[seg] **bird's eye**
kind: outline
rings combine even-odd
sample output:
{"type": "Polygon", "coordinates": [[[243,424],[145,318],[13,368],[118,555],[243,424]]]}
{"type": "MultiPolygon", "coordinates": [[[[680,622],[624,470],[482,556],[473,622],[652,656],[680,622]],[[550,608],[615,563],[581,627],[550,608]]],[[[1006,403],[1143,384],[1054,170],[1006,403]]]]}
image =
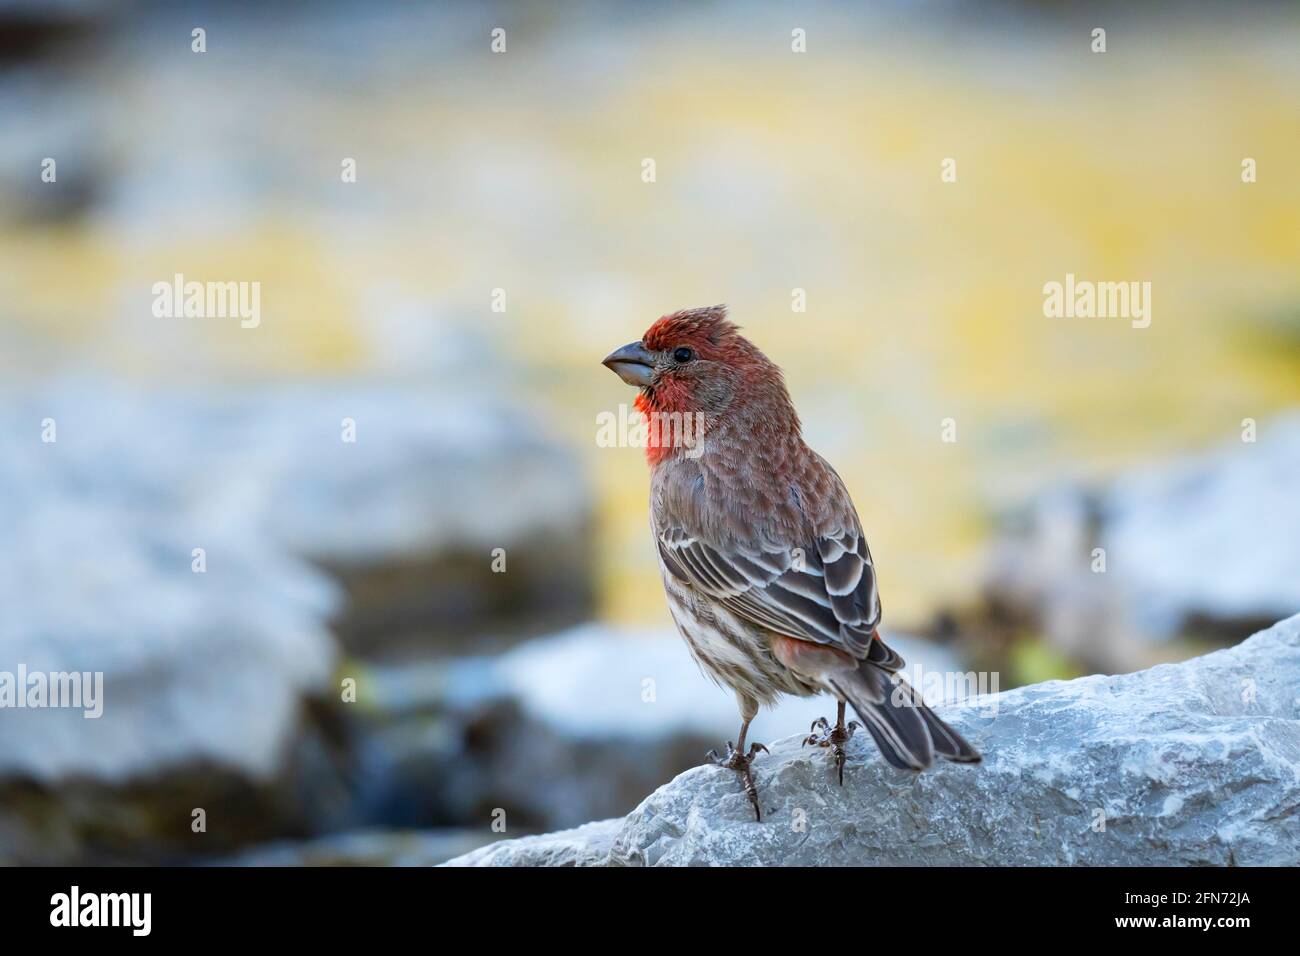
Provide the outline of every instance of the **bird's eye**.
{"type": "Polygon", "coordinates": [[[690,348],[684,347],[679,347],[673,351],[673,358],[675,362],[682,363],[688,362],[692,360],[694,356],[693,352],[690,348]]]}

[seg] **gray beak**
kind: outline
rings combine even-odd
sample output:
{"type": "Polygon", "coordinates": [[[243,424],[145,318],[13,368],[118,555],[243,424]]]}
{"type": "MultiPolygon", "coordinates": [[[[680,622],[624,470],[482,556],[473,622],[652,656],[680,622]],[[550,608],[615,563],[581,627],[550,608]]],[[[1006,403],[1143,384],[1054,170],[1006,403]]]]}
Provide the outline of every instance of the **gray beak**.
{"type": "Polygon", "coordinates": [[[605,358],[602,363],[621,378],[627,384],[644,388],[651,384],[654,372],[654,356],[639,341],[623,346],[605,358]]]}

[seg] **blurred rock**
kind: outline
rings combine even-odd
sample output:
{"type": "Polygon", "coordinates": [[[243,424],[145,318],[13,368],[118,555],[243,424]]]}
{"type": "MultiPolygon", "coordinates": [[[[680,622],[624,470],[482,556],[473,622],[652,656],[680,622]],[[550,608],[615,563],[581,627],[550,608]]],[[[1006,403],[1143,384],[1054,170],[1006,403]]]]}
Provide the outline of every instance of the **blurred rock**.
{"type": "Polygon", "coordinates": [[[1089,669],[1120,671],[1151,663],[1150,640],[1187,635],[1229,644],[1300,608],[1300,500],[1296,490],[1300,466],[1300,415],[1261,425],[1256,443],[1230,442],[1217,450],[1135,470],[1094,489],[1062,487],[1040,497],[1017,527],[1010,529],[996,546],[985,586],[992,615],[1041,630],[1052,645],[1089,669]],[[1104,560],[1104,573],[1094,570],[1104,560]]]}
{"type": "Polygon", "coordinates": [[[1124,676],[1097,676],[1025,687],[947,709],[944,714],[985,754],[981,766],[942,764],[919,776],[895,770],[876,757],[866,734],[853,737],[844,787],[838,786],[824,752],[810,753],[795,736],[782,740],[754,763],[765,819],[756,822],[732,772],[711,766],[688,771],[650,795],[622,821],[598,822],[575,832],[493,844],[446,865],[540,865],[557,862],[608,865],[1299,865],[1300,821],[1292,811],[1300,799],[1300,699],[1300,616],[1295,616],[1229,650],[1124,676]]]}
{"type": "MultiPolygon", "coordinates": [[[[589,624],[561,634],[524,643],[502,655],[422,666],[368,667],[358,674],[360,712],[353,742],[363,819],[411,827],[430,825],[487,826],[496,807],[505,809],[511,831],[553,829],[626,812],[658,783],[702,762],[706,751],[734,738],[740,722],[733,695],[716,687],[701,674],[677,634],[670,632],[624,632],[589,624]]],[[[807,728],[816,717],[835,715],[830,698],[789,698],[755,718],[750,739],[762,741],[807,728]]],[[[891,644],[925,672],[949,672],[954,668],[941,649],[890,635],[891,644]]]]}
{"type": "Polygon", "coordinates": [[[586,495],[569,459],[504,404],[458,403],[430,389],[324,386],[214,394],[147,391],[82,382],[11,394],[0,405],[0,483],[8,506],[0,510],[0,607],[0,673],[103,673],[103,716],[87,720],[80,709],[5,709],[0,727],[0,861],[37,862],[164,860],[228,852],[247,842],[314,833],[355,823],[355,787],[345,774],[351,728],[332,685],[337,655],[331,616],[353,652],[379,657],[410,648],[453,651],[483,628],[585,615],[589,598],[585,537],[586,495]],[[509,573],[491,572],[492,548],[505,548],[509,573]],[[194,808],[208,811],[207,832],[190,830],[194,808]],[[356,443],[342,441],[345,418],[356,424],[356,443]],[[337,570],[343,588],[323,568],[337,570]]]}
{"type": "Polygon", "coordinates": [[[1005,654],[1011,642],[1023,634],[1041,634],[1050,646],[1086,671],[1114,673],[1136,670],[1153,663],[1147,637],[1138,630],[1120,575],[1108,562],[1117,559],[1107,552],[1107,573],[1092,572],[1093,549],[1100,547],[1098,503],[1079,488],[1058,488],[1032,501],[1026,514],[1005,531],[993,547],[989,568],[984,581],[982,606],[963,610],[955,629],[969,641],[983,645],[990,666],[998,666],[997,647],[1005,654]]]}
{"type": "Polygon", "coordinates": [[[0,607],[0,672],[102,674],[102,716],[87,718],[83,708],[7,709],[0,714],[0,859],[36,863],[166,857],[203,848],[237,845],[241,835],[305,825],[309,810],[292,795],[293,782],[284,770],[302,727],[304,698],[325,687],[336,655],[325,622],[339,595],[324,576],[257,535],[244,536],[210,525],[184,506],[181,477],[152,473],[144,461],[133,476],[123,473],[128,456],[108,436],[76,434],[85,421],[60,404],[58,442],[41,443],[42,414],[20,402],[8,405],[0,435],[0,480],[9,506],[0,510],[0,607]],[[200,806],[210,814],[206,835],[191,832],[191,811],[200,806]],[[206,548],[207,572],[192,571],[192,548],[206,548]]]}
{"type": "Polygon", "coordinates": [[[354,736],[359,819],[364,823],[412,827],[433,825],[489,827],[497,810],[504,810],[512,832],[532,832],[571,825],[595,815],[626,812],[654,784],[701,761],[705,752],[719,741],[686,732],[647,738],[621,736],[575,739],[523,713],[515,700],[493,698],[467,708],[367,719],[354,736]]]}
{"type": "Polygon", "coordinates": [[[589,496],[574,461],[508,400],[457,399],[458,393],[430,387],[326,384],[211,394],[135,390],[98,383],[69,383],[11,399],[1,421],[0,466],[24,481],[16,487],[17,501],[67,514],[74,505],[93,520],[115,514],[125,535],[137,526],[174,525],[187,574],[190,548],[207,546],[214,569],[227,543],[254,542],[264,561],[294,564],[304,557],[334,573],[346,594],[330,606],[341,613],[335,627],[348,651],[367,656],[443,642],[463,645],[485,631],[552,627],[586,617],[593,602],[587,532],[589,496]],[[59,441],[42,443],[41,422],[54,420],[59,441]],[[494,548],[504,549],[507,573],[492,573],[494,548]],[[356,441],[342,439],[352,422],[356,441]]]}
{"type": "Polygon", "coordinates": [[[251,422],[261,433],[253,445],[277,450],[263,488],[269,532],[293,552],[311,557],[342,583],[349,599],[334,628],[348,651],[365,656],[429,650],[432,641],[457,649],[483,648],[474,638],[506,631],[536,632],[577,621],[592,612],[593,594],[589,529],[590,494],[575,460],[517,407],[504,400],[455,400],[443,390],[369,388],[283,396],[251,422]],[[343,420],[356,422],[356,444],[339,440],[343,420]],[[493,571],[497,555],[505,571],[493,571]]]}
{"type": "Polygon", "coordinates": [[[1146,630],[1162,635],[1199,625],[1243,634],[1300,608],[1300,413],[1261,424],[1255,443],[1234,439],[1212,452],[1138,470],[1113,480],[1101,502],[1101,541],[1127,591],[1135,616],[1146,630]]]}
{"type": "Polygon", "coordinates": [[[241,539],[208,527],[201,528],[159,506],[154,522],[134,520],[125,502],[121,510],[72,492],[70,476],[42,463],[28,475],[46,485],[46,496],[18,495],[21,506],[0,512],[0,533],[8,544],[0,553],[0,671],[103,673],[102,716],[86,718],[82,709],[6,709],[0,722],[0,773],[49,782],[76,775],[117,784],[185,760],[213,761],[260,777],[273,773],[304,694],[322,688],[332,672],[335,651],[324,621],[337,601],[337,592],[321,574],[260,541],[241,539]],[[192,572],[191,548],[207,547],[207,572],[192,572]]]}
{"type": "MultiPolygon", "coordinates": [[[[676,631],[623,631],[587,624],[555,636],[522,644],[488,665],[491,671],[473,678],[466,673],[472,662],[453,674],[457,683],[483,693],[492,687],[518,701],[525,712],[575,740],[617,737],[652,738],[688,733],[710,740],[713,746],[736,733],[740,719],[733,694],[714,684],[701,673],[676,631]]],[[[784,697],[775,707],[761,711],[751,726],[750,739],[777,738],[834,710],[827,698],[784,697]]],[[[888,641],[908,662],[907,674],[960,671],[957,661],[942,647],[910,637],[886,631],[888,641]]]]}
{"type": "Polygon", "coordinates": [[[245,845],[285,837],[302,837],[342,825],[347,819],[348,795],[331,742],[306,718],[294,724],[276,772],[265,777],[252,776],[242,768],[191,757],[121,782],[108,782],[80,774],[50,781],[7,775],[0,777],[0,865],[170,865],[233,852],[245,845]],[[194,832],[196,809],[204,811],[206,831],[194,832]]]}
{"type": "Polygon", "coordinates": [[[480,831],[457,830],[407,831],[365,830],[334,834],[303,842],[281,841],[253,848],[232,858],[215,861],[215,865],[235,866],[312,867],[359,866],[370,867],[420,867],[436,865],[481,846],[494,838],[485,827],[480,831]]]}
{"type": "Polygon", "coordinates": [[[607,865],[614,842],[625,823],[621,818],[589,823],[574,829],[494,843],[457,858],[445,861],[446,866],[594,866],[607,865]]]}

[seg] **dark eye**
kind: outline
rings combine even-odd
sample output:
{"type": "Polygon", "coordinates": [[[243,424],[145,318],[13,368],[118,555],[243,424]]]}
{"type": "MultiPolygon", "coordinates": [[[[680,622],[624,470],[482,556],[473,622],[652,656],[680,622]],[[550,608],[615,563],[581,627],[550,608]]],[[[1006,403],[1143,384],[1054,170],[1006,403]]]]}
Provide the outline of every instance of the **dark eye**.
{"type": "Polygon", "coordinates": [[[673,358],[676,363],[685,363],[691,361],[694,357],[694,353],[690,348],[684,347],[679,347],[673,351],[673,358]]]}

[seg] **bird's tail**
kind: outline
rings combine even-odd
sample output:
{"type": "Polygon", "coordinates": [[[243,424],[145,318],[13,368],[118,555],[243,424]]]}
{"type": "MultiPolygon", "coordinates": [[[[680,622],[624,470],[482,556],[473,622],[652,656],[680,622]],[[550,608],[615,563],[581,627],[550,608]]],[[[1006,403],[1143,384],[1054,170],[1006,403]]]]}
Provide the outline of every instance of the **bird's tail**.
{"type": "Polygon", "coordinates": [[[854,670],[840,671],[830,678],[831,687],[843,698],[847,699],[864,723],[886,760],[899,769],[924,770],[932,764],[935,754],[955,762],[975,763],[981,760],[980,754],[959,734],[930,710],[911,686],[900,677],[871,661],[864,661],[854,670]]]}

